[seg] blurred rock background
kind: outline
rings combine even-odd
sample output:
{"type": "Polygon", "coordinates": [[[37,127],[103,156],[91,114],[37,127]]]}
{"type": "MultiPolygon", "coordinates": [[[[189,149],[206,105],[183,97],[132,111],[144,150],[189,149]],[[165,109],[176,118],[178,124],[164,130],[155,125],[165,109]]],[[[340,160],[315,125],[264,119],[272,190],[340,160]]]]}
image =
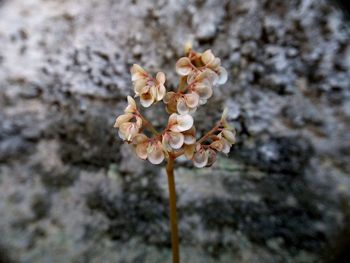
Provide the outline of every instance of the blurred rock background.
{"type": "MultiPolygon", "coordinates": [[[[126,96],[132,94],[129,67],[136,62],[152,72],[163,70],[168,76],[168,89],[175,85],[177,80],[174,69],[175,60],[183,55],[183,44],[192,40],[195,50],[202,51],[211,48],[229,71],[229,82],[215,90],[214,96],[206,107],[201,107],[196,116],[199,132],[207,131],[219,116],[224,106],[228,107],[230,120],[237,130],[238,142],[227,158],[222,156],[212,168],[197,170],[189,163],[180,160],[176,169],[182,262],[345,262],[350,245],[350,132],[350,44],[349,21],[334,2],[313,0],[222,0],[159,0],[155,1],[137,0],[0,0],[0,262],[171,262],[169,237],[167,181],[163,169],[138,160],[127,145],[123,145],[112,128],[115,118],[126,105],[126,96]]],[[[157,111],[150,111],[149,116],[157,126],[161,126],[157,111]]]]}

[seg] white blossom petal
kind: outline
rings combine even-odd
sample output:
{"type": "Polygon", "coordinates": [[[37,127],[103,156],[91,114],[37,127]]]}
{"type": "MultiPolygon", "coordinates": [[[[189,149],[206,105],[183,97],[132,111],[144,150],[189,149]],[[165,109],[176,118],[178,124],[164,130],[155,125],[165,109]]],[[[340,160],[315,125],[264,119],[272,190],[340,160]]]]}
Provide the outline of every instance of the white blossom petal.
{"type": "Polygon", "coordinates": [[[133,144],[140,144],[148,141],[149,139],[145,134],[141,133],[136,135],[135,136],[133,139],[133,144]]]}
{"type": "Polygon", "coordinates": [[[223,153],[228,154],[230,151],[231,145],[226,139],[222,138],[221,140],[223,141],[224,146],[222,150],[223,153]]]}
{"type": "Polygon", "coordinates": [[[203,105],[207,103],[207,100],[205,99],[200,99],[199,101],[199,105],[203,105]]]}
{"type": "Polygon", "coordinates": [[[208,162],[208,154],[207,152],[203,150],[200,150],[196,152],[193,157],[193,161],[194,165],[198,168],[202,168],[206,166],[208,162]]]}
{"type": "Polygon", "coordinates": [[[157,80],[159,84],[164,84],[166,79],[165,74],[162,72],[158,72],[156,76],[156,80],[157,80]]]}
{"type": "Polygon", "coordinates": [[[199,96],[198,94],[193,92],[193,93],[186,94],[185,93],[184,98],[188,107],[193,108],[197,107],[199,103],[199,96]]]}
{"type": "Polygon", "coordinates": [[[179,75],[184,76],[186,76],[190,74],[192,70],[191,63],[190,59],[186,57],[183,57],[179,59],[176,64],[176,71],[179,75]]]}
{"type": "Polygon", "coordinates": [[[162,138],[162,142],[163,148],[166,152],[171,152],[172,150],[171,145],[170,147],[169,141],[170,137],[169,137],[168,133],[164,133],[166,134],[163,134],[162,138]]]}
{"type": "Polygon", "coordinates": [[[155,143],[149,144],[147,151],[148,153],[148,160],[153,164],[159,164],[164,160],[164,156],[162,144],[160,141],[158,141],[155,143]]]}
{"type": "Polygon", "coordinates": [[[136,102],[135,101],[131,96],[127,96],[128,105],[125,110],[125,113],[135,113],[137,110],[136,102]]]}
{"type": "Polygon", "coordinates": [[[185,99],[181,98],[179,98],[177,102],[177,109],[178,113],[184,115],[184,114],[188,114],[189,110],[189,109],[186,103],[185,99]]]}
{"type": "Polygon", "coordinates": [[[125,134],[120,130],[118,130],[118,136],[123,140],[127,139],[126,138],[125,134]]]}
{"type": "Polygon", "coordinates": [[[166,93],[166,89],[164,85],[163,84],[158,87],[156,100],[159,101],[161,101],[164,97],[166,93]]]}
{"type": "Polygon", "coordinates": [[[217,140],[213,142],[210,144],[210,147],[220,152],[223,150],[224,146],[224,142],[221,140],[217,140]]]}
{"type": "Polygon", "coordinates": [[[200,83],[199,83],[195,86],[195,90],[196,92],[202,100],[205,99],[205,100],[209,99],[212,95],[213,94],[211,86],[209,82],[210,81],[204,81],[200,83]]]}
{"type": "Polygon", "coordinates": [[[145,77],[146,74],[147,76],[147,73],[142,67],[137,64],[135,64],[131,67],[131,71],[130,69],[132,76],[132,81],[135,81],[145,77]]]}
{"type": "Polygon", "coordinates": [[[236,140],[235,138],[235,134],[231,131],[227,129],[224,129],[222,132],[223,136],[229,143],[234,144],[236,140]]]}
{"type": "Polygon", "coordinates": [[[184,135],[182,133],[176,132],[168,132],[169,136],[169,145],[174,149],[180,149],[182,146],[184,142],[184,135]]]}
{"type": "Polygon", "coordinates": [[[172,128],[171,127],[171,126],[176,125],[177,122],[177,118],[178,114],[174,113],[173,113],[169,116],[168,123],[168,127],[172,128]]]}
{"type": "Polygon", "coordinates": [[[136,120],[136,124],[138,128],[141,128],[142,126],[142,118],[138,116],[135,116],[136,120]]]}
{"type": "Polygon", "coordinates": [[[182,132],[190,129],[193,125],[193,120],[192,116],[188,114],[184,115],[179,115],[177,114],[175,115],[176,119],[176,124],[171,127],[170,129],[173,131],[178,132],[182,132]]]}
{"type": "Polygon", "coordinates": [[[195,145],[193,144],[191,145],[184,145],[184,153],[186,158],[190,160],[193,158],[194,153],[195,149],[195,145]]]}
{"type": "Polygon", "coordinates": [[[214,61],[215,57],[210,49],[208,50],[207,50],[203,53],[201,57],[202,61],[205,65],[207,65],[214,61]]]}
{"type": "Polygon", "coordinates": [[[215,163],[216,159],[216,152],[214,150],[210,149],[209,149],[206,151],[208,155],[208,161],[206,165],[206,167],[210,167],[211,166],[215,163]]]}
{"type": "Polygon", "coordinates": [[[186,145],[190,145],[195,143],[196,141],[195,137],[191,135],[184,135],[184,142],[186,145]]]}
{"type": "Polygon", "coordinates": [[[119,130],[119,134],[122,134],[125,140],[130,141],[131,141],[136,134],[138,134],[139,129],[136,124],[136,123],[127,122],[120,125],[119,130]]]}
{"type": "Polygon", "coordinates": [[[229,108],[225,107],[222,114],[221,119],[221,121],[226,121],[228,113],[228,109],[229,108]]]}
{"type": "Polygon", "coordinates": [[[145,79],[140,79],[134,82],[134,91],[137,97],[138,96],[139,96],[144,93],[148,91],[149,87],[147,85],[147,80],[145,79]]]}
{"type": "Polygon", "coordinates": [[[196,146],[193,144],[189,145],[185,145],[183,146],[184,150],[185,156],[188,160],[192,160],[193,156],[196,146]]]}
{"type": "Polygon", "coordinates": [[[115,122],[114,127],[117,128],[123,123],[128,122],[133,118],[133,114],[129,113],[125,113],[127,114],[120,115],[119,118],[118,116],[115,122]]]}
{"type": "Polygon", "coordinates": [[[228,78],[228,74],[225,68],[221,67],[219,67],[218,78],[217,83],[220,85],[226,83],[226,82],[228,78]]]}
{"type": "Polygon", "coordinates": [[[142,106],[146,108],[150,106],[151,106],[154,101],[154,98],[150,92],[146,93],[145,93],[140,96],[140,102],[142,106]]]}
{"type": "Polygon", "coordinates": [[[138,157],[144,160],[147,159],[148,153],[147,154],[148,143],[139,143],[141,144],[137,144],[135,150],[138,157]]]}
{"type": "Polygon", "coordinates": [[[210,67],[215,70],[216,69],[220,66],[221,62],[220,58],[215,57],[213,61],[210,63],[210,67]]]}

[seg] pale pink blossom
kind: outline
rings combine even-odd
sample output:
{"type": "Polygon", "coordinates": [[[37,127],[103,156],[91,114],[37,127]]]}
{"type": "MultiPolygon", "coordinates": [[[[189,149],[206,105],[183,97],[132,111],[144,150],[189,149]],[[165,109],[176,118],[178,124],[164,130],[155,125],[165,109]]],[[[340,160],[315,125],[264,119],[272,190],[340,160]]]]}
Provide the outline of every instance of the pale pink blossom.
{"type": "Polygon", "coordinates": [[[191,115],[187,114],[183,115],[179,115],[179,114],[174,113],[170,115],[168,122],[168,129],[175,132],[182,132],[190,129],[193,125],[193,119],[191,115]]]}
{"type": "Polygon", "coordinates": [[[132,76],[132,80],[134,84],[135,97],[140,97],[141,106],[148,107],[154,103],[160,101],[165,97],[166,89],[164,85],[166,80],[165,74],[162,72],[158,72],[155,79],[143,69],[143,68],[136,64],[134,64],[131,69],[132,76]]]}
{"type": "Polygon", "coordinates": [[[138,116],[138,112],[135,101],[134,101],[132,97],[128,96],[127,98],[128,100],[128,104],[125,110],[124,109],[125,114],[118,116],[115,122],[114,126],[115,128],[119,128],[118,134],[120,138],[127,141],[131,141],[136,134],[138,134],[139,131],[142,126],[142,120],[140,116],[138,116]]]}
{"type": "Polygon", "coordinates": [[[138,157],[144,160],[148,159],[152,164],[160,164],[164,159],[163,145],[162,144],[158,139],[151,139],[146,136],[147,135],[141,134],[139,134],[134,137],[133,144],[134,144],[136,153],[138,157]]]}

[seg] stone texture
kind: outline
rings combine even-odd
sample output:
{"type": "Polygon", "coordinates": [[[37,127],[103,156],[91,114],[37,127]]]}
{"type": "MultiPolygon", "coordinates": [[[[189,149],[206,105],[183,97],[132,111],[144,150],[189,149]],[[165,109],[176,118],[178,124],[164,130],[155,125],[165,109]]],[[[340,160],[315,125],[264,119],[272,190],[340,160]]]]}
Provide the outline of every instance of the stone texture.
{"type": "MultiPolygon", "coordinates": [[[[125,96],[132,94],[129,68],[135,62],[153,72],[161,70],[167,73],[169,90],[175,86],[177,79],[174,69],[175,60],[182,55],[184,42],[189,41],[200,51],[210,48],[220,57],[229,74],[229,82],[214,91],[214,97],[195,114],[199,132],[207,131],[219,116],[224,106],[229,108],[229,119],[236,128],[238,140],[228,157],[221,157],[212,168],[199,170],[180,159],[176,168],[182,258],[184,262],[332,262],[345,258],[349,247],[350,193],[350,135],[350,41],[349,22],[333,2],[310,0],[293,1],[241,0],[232,1],[198,0],[183,1],[105,0],[56,1],[52,0],[1,0],[0,8],[0,262],[170,262],[171,256],[169,237],[166,178],[161,166],[156,167],[137,159],[127,145],[123,145],[112,126],[116,115],[122,111],[126,103],[125,96]]],[[[162,119],[163,109],[157,107],[147,114],[159,129],[165,123],[162,119]]]]}

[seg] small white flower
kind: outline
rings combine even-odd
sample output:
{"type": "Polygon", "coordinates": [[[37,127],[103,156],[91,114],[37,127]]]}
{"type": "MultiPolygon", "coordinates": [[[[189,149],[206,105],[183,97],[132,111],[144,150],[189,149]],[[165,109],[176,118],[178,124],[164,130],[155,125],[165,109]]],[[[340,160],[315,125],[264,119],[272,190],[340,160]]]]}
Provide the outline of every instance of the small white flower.
{"type": "Polygon", "coordinates": [[[155,78],[148,74],[143,68],[136,64],[131,68],[132,78],[134,85],[135,96],[140,98],[141,105],[144,107],[149,107],[154,103],[162,100],[166,93],[166,89],[164,85],[166,78],[164,72],[158,72],[155,78]]]}
{"type": "Polygon", "coordinates": [[[178,115],[180,114],[172,113],[169,118],[168,125],[169,130],[176,132],[182,132],[190,129],[193,125],[193,119],[191,115],[187,114],[183,115],[178,115]]]}

